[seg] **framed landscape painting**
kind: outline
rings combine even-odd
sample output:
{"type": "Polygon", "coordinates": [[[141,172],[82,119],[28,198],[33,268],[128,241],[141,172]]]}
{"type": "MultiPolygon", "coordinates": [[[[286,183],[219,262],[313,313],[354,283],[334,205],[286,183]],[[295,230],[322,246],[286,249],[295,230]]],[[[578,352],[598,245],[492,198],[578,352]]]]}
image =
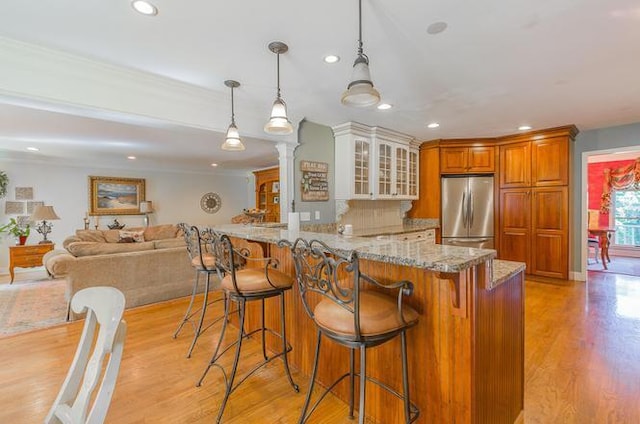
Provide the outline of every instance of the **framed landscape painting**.
{"type": "Polygon", "coordinates": [[[141,214],[140,209],[140,202],[145,200],[145,179],[140,179],[111,177],[89,176],[89,215],[136,215],[141,214]]]}

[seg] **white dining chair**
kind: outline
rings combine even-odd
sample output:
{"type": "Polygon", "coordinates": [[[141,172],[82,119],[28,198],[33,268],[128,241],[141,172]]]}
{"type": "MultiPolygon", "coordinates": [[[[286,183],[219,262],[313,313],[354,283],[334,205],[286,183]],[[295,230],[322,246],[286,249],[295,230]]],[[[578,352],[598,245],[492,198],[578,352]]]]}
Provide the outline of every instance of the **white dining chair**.
{"type": "Polygon", "coordinates": [[[71,308],[76,313],[86,312],[84,328],[72,363],[58,395],[44,421],[47,424],[61,423],[68,424],[99,424],[104,422],[111,400],[120,366],[126,332],[126,322],[122,319],[125,303],[124,294],[114,287],[92,287],[81,290],[74,295],[71,301],[71,308]],[[99,328],[97,338],[94,337],[96,328],[99,328]]]}

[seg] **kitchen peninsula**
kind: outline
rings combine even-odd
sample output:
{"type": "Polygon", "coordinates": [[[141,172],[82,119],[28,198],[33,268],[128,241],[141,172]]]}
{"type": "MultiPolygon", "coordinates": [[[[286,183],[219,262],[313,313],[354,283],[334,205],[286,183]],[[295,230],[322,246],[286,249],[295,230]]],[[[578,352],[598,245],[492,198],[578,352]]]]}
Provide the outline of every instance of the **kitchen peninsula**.
{"type": "MultiPolygon", "coordinates": [[[[280,271],[295,275],[289,248],[277,246],[280,239],[294,242],[297,237],[321,240],[334,249],[345,251],[355,250],[359,253],[361,271],[383,283],[401,280],[411,280],[415,286],[414,294],[404,300],[420,313],[419,323],[408,332],[410,387],[411,397],[420,409],[419,423],[524,423],[524,263],[495,260],[495,251],[433,244],[423,240],[409,241],[380,240],[323,233],[291,232],[286,229],[239,225],[223,225],[213,229],[231,236],[235,246],[247,247],[253,256],[269,256],[278,260],[280,271]]],[[[286,297],[288,339],[294,347],[288,358],[292,365],[308,377],[311,372],[315,334],[314,325],[305,312],[295,287],[286,297]]],[[[399,349],[395,340],[369,351],[367,360],[368,374],[397,388],[401,388],[399,349]]],[[[379,423],[399,423],[403,415],[401,402],[372,384],[368,390],[367,415],[379,423]]],[[[347,349],[326,342],[320,362],[318,381],[327,385],[348,368],[349,358],[347,349]]],[[[277,303],[267,302],[266,317],[268,327],[279,328],[277,303]]],[[[247,330],[258,328],[260,320],[259,304],[248,310],[247,330]]],[[[347,383],[334,387],[334,393],[343,400],[348,400],[347,383]]],[[[267,341],[277,351],[279,342],[274,338],[267,341]]]]}

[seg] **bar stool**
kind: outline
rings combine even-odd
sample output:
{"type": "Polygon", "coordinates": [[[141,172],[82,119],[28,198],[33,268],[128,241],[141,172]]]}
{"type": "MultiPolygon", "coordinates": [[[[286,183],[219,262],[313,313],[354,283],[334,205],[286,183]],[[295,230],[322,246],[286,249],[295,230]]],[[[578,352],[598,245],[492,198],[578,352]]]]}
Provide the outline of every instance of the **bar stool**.
{"type": "MultiPolygon", "coordinates": [[[[218,270],[214,256],[209,252],[206,251],[208,232],[201,233],[196,226],[190,226],[185,223],[179,223],[177,227],[182,230],[191,262],[191,264],[195,271],[195,278],[189,305],[183,318],[173,336],[175,340],[187,321],[194,327],[194,334],[193,339],[187,353],[187,358],[190,358],[197,341],[201,334],[214,324],[224,317],[219,317],[203,329],[204,319],[208,305],[210,304],[208,300],[211,287],[211,274],[218,274],[218,270]],[[206,275],[202,307],[193,311],[192,309],[199,285],[200,274],[206,275]],[[191,320],[199,311],[200,313],[197,324],[191,320]]],[[[224,298],[215,299],[212,303],[224,301],[224,298]]]]}
{"type": "Polygon", "coordinates": [[[403,297],[413,293],[413,283],[404,280],[386,286],[360,272],[358,255],[355,250],[343,255],[320,241],[297,239],[292,246],[285,241],[278,245],[290,245],[295,267],[299,291],[306,312],[316,324],[317,340],[311,380],[299,423],[305,423],[330,389],[346,377],[350,379],[350,395],[349,418],[354,417],[354,380],[357,375],[360,380],[359,407],[359,424],[365,423],[365,405],[366,381],[375,383],[404,402],[405,423],[411,423],[418,419],[419,413],[417,406],[410,402],[409,391],[406,338],[406,330],[418,322],[418,313],[410,307],[402,304],[403,297]],[[401,336],[403,394],[375,379],[366,376],[366,349],[389,341],[397,336],[401,336]],[[350,349],[350,370],[331,384],[308,411],[317,372],[321,341],[323,335],[333,341],[350,349]],[[360,374],[354,372],[355,352],[360,349],[360,374]],[[397,291],[395,298],[382,293],[381,289],[397,291]],[[322,297],[319,302],[312,302],[309,295],[322,297]],[[377,290],[362,290],[366,285],[377,290]]]}
{"type": "Polygon", "coordinates": [[[206,237],[210,246],[210,250],[215,259],[216,267],[220,272],[226,274],[222,279],[221,287],[225,295],[226,303],[235,302],[239,311],[238,340],[221,349],[230,313],[230,305],[225,305],[225,317],[217,346],[203,374],[196,386],[200,386],[211,367],[218,367],[223,374],[226,388],[224,397],[216,419],[216,424],[220,422],[230,395],[249,377],[260,368],[278,357],[282,357],[285,371],[289,381],[295,392],[299,392],[299,387],[294,382],[290,372],[287,355],[293,349],[286,339],[285,310],[284,293],[291,289],[295,279],[275,269],[277,261],[271,258],[251,258],[248,249],[234,249],[229,236],[219,234],[213,230],[208,229],[206,237]],[[243,339],[249,337],[257,332],[261,332],[262,350],[264,360],[249,371],[234,386],[243,339]],[[273,330],[265,327],[265,315],[264,310],[265,298],[280,297],[280,310],[281,332],[277,333],[273,330]],[[244,332],[244,325],[247,302],[261,301],[262,311],[261,327],[249,332],[244,332]],[[282,351],[269,357],[266,352],[265,335],[266,331],[282,339],[282,351]],[[235,346],[235,355],[231,371],[228,374],[218,361],[222,356],[235,346]],[[248,262],[257,261],[265,264],[260,268],[247,268],[239,269],[238,263],[239,259],[248,262]]]}

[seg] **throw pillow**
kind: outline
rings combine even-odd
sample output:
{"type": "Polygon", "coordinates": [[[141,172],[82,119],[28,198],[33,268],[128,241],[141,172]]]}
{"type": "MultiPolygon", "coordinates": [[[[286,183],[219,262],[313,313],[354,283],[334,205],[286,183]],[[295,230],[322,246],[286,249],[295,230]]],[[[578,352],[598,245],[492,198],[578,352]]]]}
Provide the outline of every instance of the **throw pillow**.
{"type": "Polygon", "coordinates": [[[120,230],[119,233],[119,239],[120,241],[127,238],[131,238],[136,242],[143,242],[145,241],[144,236],[144,232],[142,231],[134,231],[120,230]]]}

